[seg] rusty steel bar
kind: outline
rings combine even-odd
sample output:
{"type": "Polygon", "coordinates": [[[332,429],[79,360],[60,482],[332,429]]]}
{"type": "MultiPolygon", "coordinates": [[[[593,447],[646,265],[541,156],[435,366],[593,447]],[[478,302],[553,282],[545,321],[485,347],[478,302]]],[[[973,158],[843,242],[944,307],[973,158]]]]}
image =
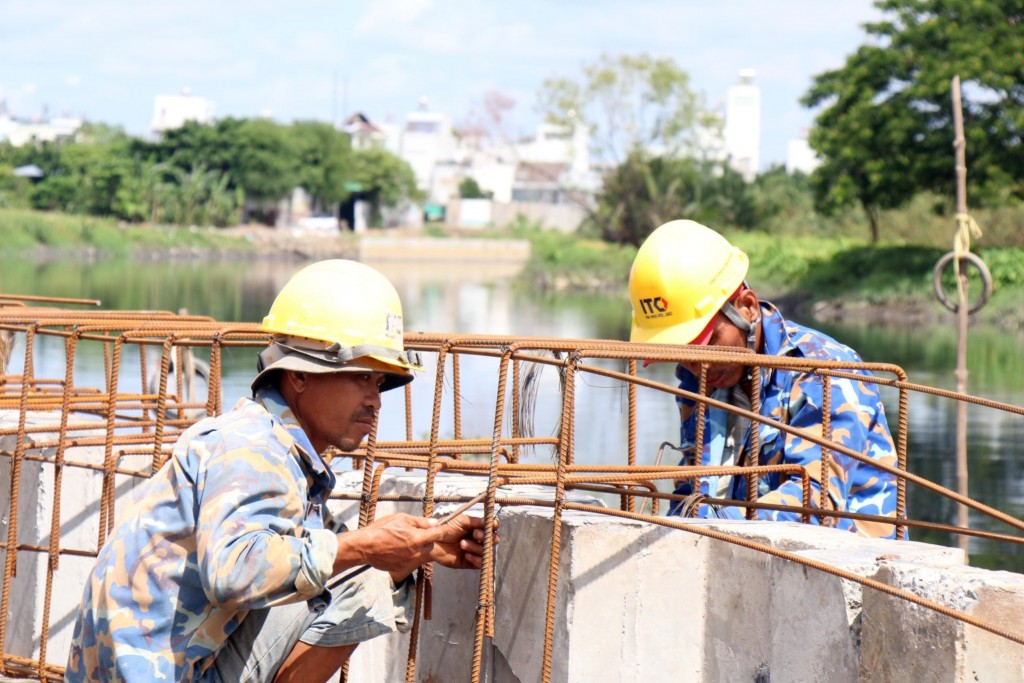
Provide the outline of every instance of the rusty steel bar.
{"type": "MultiPolygon", "coordinates": [[[[406,347],[435,355],[438,363],[429,440],[413,441],[411,392],[406,387],[405,441],[378,441],[376,422],[364,446],[348,456],[363,464],[364,487],[360,497],[360,525],[371,523],[379,501],[399,499],[379,494],[380,477],[388,466],[425,471],[428,483],[420,502],[425,512],[450,497],[437,495],[432,484],[440,471],[488,477],[483,502],[487,521],[477,611],[473,680],[479,680],[484,637],[494,637],[493,519],[498,505],[541,505],[554,509],[543,676],[550,680],[551,621],[557,583],[560,519],[565,510],[579,509],[681,528],[685,521],[634,513],[636,496],[653,502],[683,498],[657,489],[658,481],[726,475],[747,477],[747,500],[701,499],[702,504],[745,507],[750,517],[759,509],[785,510],[824,521],[845,518],[895,524],[900,538],[908,526],[1020,544],[1020,537],[907,519],[904,489],[908,480],[1021,530],[1024,523],[975,501],[963,502],[952,492],[906,471],[909,394],[920,392],[1024,416],[1024,408],[910,383],[899,366],[761,356],[748,350],[534,337],[409,333],[406,347]],[[831,404],[832,377],[893,387],[899,392],[897,467],[883,466],[831,440],[831,423],[826,415],[820,437],[760,416],[758,371],[751,411],[743,411],[707,396],[707,366],[716,363],[735,363],[763,369],[797,370],[822,375],[827,406],[831,404]],[[713,406],[751,419],[750,463],[730,468],[636,465],[636,392],[640,386],[695,401],[700,417],[713,406]],[[578,461],[574,446],[576,386],[581,372],[624,382],[628,395],[627,440],[622,465],[589,465],[578,461]],[[899,487],[895,518],[824,509],[832,453],[839,453],[896,475],[899,487]],[[554,366],[565,372],[559,433],[552,437],[523,437],[519,430],[522,362],[554,366]],[[494,359],[498,380],[492,438],[463,438],[460,361],[463,355],[494,359]],[[812,499],[809,472],[797,466],[756,467],[758,424],[769,424],[818,444],[823,450],[821,500],[812,499]],[[636,376],[636,360],[698,363],[701,367],[697,394],[636,376]],[[775,505],[756,501],[757,478],[771,471],[801,477],[802,506],[775,505]],[[439,427],[447,357],[452,358],[454,439],[441,439],[439,427]],[[572,490],[604,492],[621,497],[623,511],[587,508],[566,498],[572,490]],[[551,501],[498,495],[501,483],[548,486],[554,493],[551,501]],[[558,451],[557,463],[517,463],[520,447],[549,446],[558,451]],[[626,361],[625,373],[587,362],[600,359],[626,361]],[[512,404],[512,425],[504,428],[505,403],[512,404]],[[490,455],[487,461],[465,460],[464,454],[490,455]],[[506,387],[510,362],[513,376],[511,391],[506,387]],[[862,375],[862,370],[894,376],[862,375]]],[[[3,651],[2,669],[25,665],[41,678],[63,670],[45,662],[54,572],[60,555],[94,556],[113,524],[115,513],[113,482],[116,475],[146,478],[166,459],[171,442],[193,421],[184,411],[219,414],[223,348],[265,346],[269,336],[253,324],[218,322],[208,318],[160,312],[100,312],[15,305],[0,307],[0,328],[26,336],[22,376],[1,375],[0,409],[18,410],[18,428],[0,429],[0,435],[16,435],[13,453],[0,451],[11,463],[10,513],[0,611],[0,647],[5,647],[11,585],[19,552],[47,553],[47,585],[39,660],[23,660],[3,651]],[[69,467],[101,471],[100,532],[96,549],[64,547],[58,523],[61,474],[69,467]],[[36,546],[18,542],[18,472],[26,461],[53,467],[56,481],[48,546],[36,546]],[[77,347],[96,342],[103,348],[105,390],[75,386],[73,371],[77,347]],[[36,378],[33,347],[40,335],[65,338],[65,378],[36,378]],[[205,401],[185,400],[185,359],[193,348],[210,347],[210,374],[205,401]],[[121,392],[118,387],[125,348],[138,349],[142,393],[121,392]],[[162,348],[158,392],[148,393],[146,347],[162,348]],[[51,411],[60,420],[55,438],[53,425],[27,426],[28,411],[51,411]],[[71,448],[102,446],[102,465],[68,456],[71,448]],[[172,357],[175,361],[176,396],[167,392],[172,357]],[[97,414],[95,422],[69,421],[70,413],[97,414]],[[133,469],[125,458],[152,458],[133,469]],[[40,448],[57,448],[55,457],[38,455],[40,448]]],[[[431,583],[428,570],[420,576],[414,633],[418,634],[420,609],[429,620],[431,583]]],[[[406,676],[415,672],[416,643],[412,638],[406,676]]],[[[1015,635],[986,628],[1013,641],[1015,635]]]]}

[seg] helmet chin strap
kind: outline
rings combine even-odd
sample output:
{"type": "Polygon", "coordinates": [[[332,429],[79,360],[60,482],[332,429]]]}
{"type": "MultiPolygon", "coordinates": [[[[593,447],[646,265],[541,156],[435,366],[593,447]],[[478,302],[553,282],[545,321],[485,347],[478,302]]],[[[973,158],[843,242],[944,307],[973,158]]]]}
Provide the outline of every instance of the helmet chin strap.
{"type": "MultiPolygon", "coordinates": [[[[731,302],[726,302],[721,311],[729,320],[729,321],[741,331],[746,333],[747,348],[757,354],[757,340],[756,336],[757,324],[760,319],[760,315],[752,322],[747,320],[736,308],[731,302]]],[[[751,367],[747,366],[746,372],[741,382],[745,383],[751,381],[753,371],[751,367]]]]}

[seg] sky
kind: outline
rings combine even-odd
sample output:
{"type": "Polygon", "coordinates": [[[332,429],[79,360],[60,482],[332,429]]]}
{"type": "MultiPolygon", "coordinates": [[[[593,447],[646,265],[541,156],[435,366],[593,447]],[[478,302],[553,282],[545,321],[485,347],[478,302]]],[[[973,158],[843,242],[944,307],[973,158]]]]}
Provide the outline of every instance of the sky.
{"type": "Polygon", "coordinates": [[[400,122],[426,96],[431,109],[447,113],[456,125],[483,111],[485,93],[496,90],[516,101],[506,123],[511,133],[528,135],[542,118],[534,103],[546,77],[582,78],[581,67],[602,55],[639,54],[670,58],[691,76],[691,86],[712,106],[719,105],[741,69],[754,68],[762,99],[761,167],[785,162],[787,143],[810,127],[815,113],[798,104],[816,74],[842,66],[846,56],[868,40],[861,25],[880,16],[870,0],[548,0],[485,1],[481,0],[246,0],[176,0],[172,2],[148,0],[0,0],[0,96],[15,117],[70,115],[119,126],[134,135],[148,135],[155,95],[180,93],[183,88],[213,101],[216,117],[269,115],[285,124],[295,120],[343,121],[345,115],[359,110],[372,120],[400,122]]]}

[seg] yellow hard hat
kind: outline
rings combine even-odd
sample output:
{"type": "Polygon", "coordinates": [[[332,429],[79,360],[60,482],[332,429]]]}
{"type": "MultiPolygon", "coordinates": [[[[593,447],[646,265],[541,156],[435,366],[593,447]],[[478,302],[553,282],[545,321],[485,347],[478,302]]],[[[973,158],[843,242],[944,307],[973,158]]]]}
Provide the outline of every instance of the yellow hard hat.
{"type": "Polygon", "coordinates": [[[419,369],[409,358],[404,349],[402,305],[395,288],[381,273],[366,265],[354,261],[335,259],[314,263],[297,272],[279,292],[259,330],[274,334],[273,342],[260,354],[259,373],[253,383],[254,390],[270,372],[277,370],[297,370],[320,373],[370,370],[386,373],[382,391],[404,385],[413,379],[412,369],[419,369]]]}
{"type": "Polygon", "coordinates": [[[706,343],[711,320],[743,283],[749,263],[746,255],[714,230],[691,220],[675,220],[662,225],[652,232],[638,250],[630,272],[629,287],[632,312],[631,341],[676,344],[706,343]]]}

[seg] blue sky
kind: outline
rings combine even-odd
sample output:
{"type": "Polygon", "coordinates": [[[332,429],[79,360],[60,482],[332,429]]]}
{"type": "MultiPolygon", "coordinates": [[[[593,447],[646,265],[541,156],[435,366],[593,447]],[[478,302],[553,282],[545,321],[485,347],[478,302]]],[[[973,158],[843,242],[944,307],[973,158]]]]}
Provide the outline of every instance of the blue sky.
{"type": "Polygon", "coordinates": [[[879,17],[870,0],[634,0],[611,3],[598,0],[487,2],[480,0],[292,0],[288,2],[220,0],[129,1],[1,0],[0,11],[0,96],[18,116],[68,113],[124,127],[130,134],[145,135],[152,117],[154,95],[179,93],[184,86],[214,102],[216,115],[247,117],[270,113],[276,120],[315,119],[329,121],[358,109],[374,120],[400,120],[423,97],[458,123],[480,108],[486,91],[498,90],[517,101],[508,123],[514,132],[528,133],[540,118],[533,105],[544,78],[559,75],[579,77],[580,67],[603,53],[669,56],[691,75],[692,85],[713,105],[721,100],[741,68],[755,68],[762,93],[762,165],[784,162],[787,141],[812,123],[813,114],[797,103],[815,74],[843,65],[844,57],[866,41],[861,24],[879,17]]]}

